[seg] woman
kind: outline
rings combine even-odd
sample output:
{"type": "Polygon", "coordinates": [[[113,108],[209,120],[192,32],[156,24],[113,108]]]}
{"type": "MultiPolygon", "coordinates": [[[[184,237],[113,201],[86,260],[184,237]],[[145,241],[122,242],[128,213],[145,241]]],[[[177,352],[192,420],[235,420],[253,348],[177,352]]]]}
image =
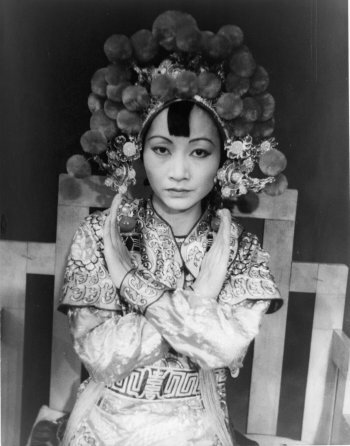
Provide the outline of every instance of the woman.
{"type": "MultiPolygon", "coordinates": [[[[227,125],[218,114],[219,106],[215,107],[201,96],[180,94],[148,108],[138,133],[138,147],[131,132],[108,151],[108,165],[119,190],[109,210],[92,214],[82,223],[74,238],[67,266],[61,309],[68,314],[75,349],[88,371],[91,378],[83,386],[69,421],[63,445],[177,445],[234,445],[226,407],[225,382],[228,370],[237,375],[248,346],[257,333],[263,313],[275,311],[280,305],[280,297],[267,266],[268,256],[260,247],[256,237],[244,231],[218,199],[219,185],[236,191],[248,184],[261,188],[265,180],[250,179],[246,167],[247,156],[243,156],[234,164],[236,176],[227,180],[227,171],[234,163],[226,159],[228,150],[238,149],[227,135],[227,125]],[[135,147],[142,152],[144,166],[152,191],[150,199],[129,200],[121,193],[134,177],[129,161],[136,153],[135,147]],[[117,152],[122,142],[123,155],[117,152]]],[[[122,102],[130,106],[130,89],[122,102]]],[[[252,149],[248,138],[245,153],[252,149]]],[[[118,126],[122,128],[122,120],[119,115],[118,126]]],[[[181,72],[177,59],[176,71],[181,72]]]]}

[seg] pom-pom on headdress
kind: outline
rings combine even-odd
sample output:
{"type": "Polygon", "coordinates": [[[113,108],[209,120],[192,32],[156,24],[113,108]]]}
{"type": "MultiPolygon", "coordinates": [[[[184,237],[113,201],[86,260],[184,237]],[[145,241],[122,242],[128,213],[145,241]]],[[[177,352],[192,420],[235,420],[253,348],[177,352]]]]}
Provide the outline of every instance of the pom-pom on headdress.
{"type": "MultiPolygon", "coordinates": [[[[143,131],[156,114],[174,100],[191,100],[208,110],[224,132],[224,146],[227,158],[217,173],[217,182],[224,199],[233,199],[250,191],[258,192],[266,187],[266,192],[272,195],[281,194],[288,184],[282,172],[286,166],[286,160],[283,154],[276,148],[277,144],[273,137],[275,100],[268,91],[269,77],[265,69],[257,64],[248,48],[243,43],[243,31],[236,25],[226,25],[220,28],[216,34],[209,31],[201,31],[192,15],[177,11],[166,11],[157,17],[153,24],[152,31],[143,29],[129,37],[116,34],[106,40],[104,50],[110,64],[96,71],[91,80],[92,92],[87,101],[91,112],[90,129],[81,136],[81,144],[84,151],[92,156],[107,173],[106,184],[118,192],[125,193],[129,185],[135,184],[136,178],[132,162],[140,156],[143,131]],[[254,178],[250,175],[257,164],[265,177],[254,178]]],[[[80,168],[75,160],[74,168],[69,172],[89,172],[85,165],[80,168]]]]}

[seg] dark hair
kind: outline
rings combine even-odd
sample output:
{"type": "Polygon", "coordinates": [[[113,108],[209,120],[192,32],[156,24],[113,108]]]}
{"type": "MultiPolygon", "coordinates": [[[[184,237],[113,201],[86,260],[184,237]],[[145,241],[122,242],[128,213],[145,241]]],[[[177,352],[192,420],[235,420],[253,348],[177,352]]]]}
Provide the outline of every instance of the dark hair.
{"type": "Polygon", "coordinates": [[[180,101],[171,103],[168,110],[167,121],[169,134],[174,136],[190,137],[190,127],[189,122],[190,114],[194,106],[194,102],[190,101],[180,101]]]}
{"type": "MultiPolygon", "coordinates": [[[[226,155],[224,149],[224,144],[225,136],[224,131],[217,119],[209,109],[197,102],[192,100],[185,100],[178,99],[163,106],[160,110],[149,119],[146,122],[140,134],[142,142],[144,143],[144,139],[155,117],[164,109],[168,108],[167,122],[169,134],[175,136],[190,137],[190,115],[195,105],[207,112],[214,122],[218,131],[220,142],[221,156],[220,167],[226,159],[226,155]]],[[[142,151],[141,153],[141,159],[142,157],[142,151]]]]}

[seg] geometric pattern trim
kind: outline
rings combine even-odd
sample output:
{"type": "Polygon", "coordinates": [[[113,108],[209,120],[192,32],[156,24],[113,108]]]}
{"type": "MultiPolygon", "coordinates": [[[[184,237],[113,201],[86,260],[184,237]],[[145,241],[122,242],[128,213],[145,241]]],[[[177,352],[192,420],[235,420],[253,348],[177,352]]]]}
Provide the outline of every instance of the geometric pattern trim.
{"type": "Polygon", "coordinates": [[[177,369],[171,369],[151,367],[144,367],[131,372],[128,377],[113,384],[110,389],[119,394],[127,397],[139,399],[154,400],[160,400],[178,398],[187,398],[199,395],[199,384],[198,373],[192,371],[177,369]]]}

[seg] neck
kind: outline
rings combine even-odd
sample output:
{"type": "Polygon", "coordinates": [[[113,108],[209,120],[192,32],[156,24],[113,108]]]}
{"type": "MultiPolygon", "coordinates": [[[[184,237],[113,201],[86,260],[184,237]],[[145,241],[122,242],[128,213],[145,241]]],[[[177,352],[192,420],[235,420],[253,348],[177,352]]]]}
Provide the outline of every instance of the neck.
{"type": "Polygon", "coordinates": [[[152,200],[153,206],[155,210],[160,216],[163,219],[169,224],[172,229],[174,236],[180,236],[187,235],[199,219],[202,213],[201,205],[200,201],[192,207],[188,209],[184,210],[175,210],[168,207],[154,196],[153,195],[152,200]]]}

